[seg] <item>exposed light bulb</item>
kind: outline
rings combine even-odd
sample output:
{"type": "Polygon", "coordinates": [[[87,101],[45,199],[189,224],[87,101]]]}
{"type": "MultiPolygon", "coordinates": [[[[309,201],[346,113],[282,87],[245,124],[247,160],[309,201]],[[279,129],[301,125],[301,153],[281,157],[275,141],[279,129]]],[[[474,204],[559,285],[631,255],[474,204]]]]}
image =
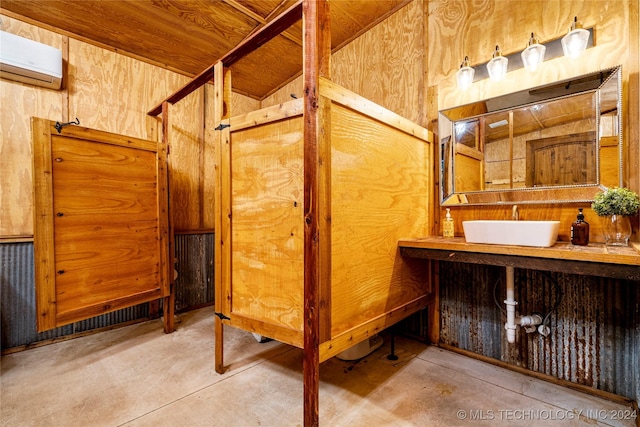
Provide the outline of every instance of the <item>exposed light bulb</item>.
{"type": "Polygon", "coordinates": [[[468,56],[465,56],[464,60],[462,63],[460,68],[456,74],[457,85],[459,89],[465,90],[469,88],[473,82],[474,74],[475,76],[475,71],[470,65],[468,56]]]}
{"type": "Polygon", "coordinates": [[[586,30],[580,27],[576,16],[573,21],[568,34],[562,38],[561,43],[564,55],[574,59],[578,58],[586,48],[589,40],[589,31],[586,30]]]}
{"type": "Polygon", "coordinates": [[[508,59],[502,55],[498,45],[497,44],[495,50],[493,54],[493,58],[487,63],[487,69],[489,76],[492,81],[498,82],[502,80],[506,76],[508,65],[508,59]]]}
{"type": "Polygon", "coordinates": [[[539,44],[538,38],[534,36],[532,32],[529,41],[528,46],[521,54],[522,60],[525,67],[532,73],[537,71],[539,65],[544,61],[544,57],[546,49],[544,45],[539,44]]]}

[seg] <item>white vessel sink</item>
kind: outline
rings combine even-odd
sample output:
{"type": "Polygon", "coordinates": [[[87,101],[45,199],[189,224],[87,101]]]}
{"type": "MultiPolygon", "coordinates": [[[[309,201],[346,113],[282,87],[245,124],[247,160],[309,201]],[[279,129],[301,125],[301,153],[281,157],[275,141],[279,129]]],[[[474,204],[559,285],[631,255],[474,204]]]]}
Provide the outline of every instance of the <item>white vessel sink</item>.
{"type": "Polygon", "coordinates": [[[560,221],[531,221],[499,220],[475,220],[473,221],[463,221],[465,240],[469,243],[475,243],[530,246],[541,247],[549,247],[554,245],[557,239],[560,221]]]}

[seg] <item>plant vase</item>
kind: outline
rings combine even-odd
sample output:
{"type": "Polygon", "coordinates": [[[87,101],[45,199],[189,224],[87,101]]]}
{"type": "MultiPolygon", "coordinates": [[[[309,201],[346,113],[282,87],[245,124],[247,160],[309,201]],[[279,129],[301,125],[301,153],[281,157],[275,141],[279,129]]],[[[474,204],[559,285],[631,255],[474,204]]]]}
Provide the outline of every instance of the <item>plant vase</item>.
{"type": "Polygon", "coordinates": [[[628,242],[632,232],[630,218],[627,216],[614,214],[602,217],[604,222],[603,227],[606,246],[628,246],[628,242]]]}

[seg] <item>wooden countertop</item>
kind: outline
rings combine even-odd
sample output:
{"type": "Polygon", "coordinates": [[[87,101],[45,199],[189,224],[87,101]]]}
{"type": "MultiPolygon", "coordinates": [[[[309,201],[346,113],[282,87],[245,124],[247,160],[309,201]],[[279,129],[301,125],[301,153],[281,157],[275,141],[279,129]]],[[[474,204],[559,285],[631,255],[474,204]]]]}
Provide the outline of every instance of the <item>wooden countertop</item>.
{"type": "Polygon", "coordinates": [[[640,281],[640,242],[630,242],[629,247],[617,247],[594,243],[584,246],[576,246],[566,242],[557,242],[554,246],[546,248],[536,247],[467,243],[463,237],[447,238],[432,236],[433,237],[399,239],[398,245],[403,256],[455,262],[463,262],[524,268],[627,279],[640,281]]]}

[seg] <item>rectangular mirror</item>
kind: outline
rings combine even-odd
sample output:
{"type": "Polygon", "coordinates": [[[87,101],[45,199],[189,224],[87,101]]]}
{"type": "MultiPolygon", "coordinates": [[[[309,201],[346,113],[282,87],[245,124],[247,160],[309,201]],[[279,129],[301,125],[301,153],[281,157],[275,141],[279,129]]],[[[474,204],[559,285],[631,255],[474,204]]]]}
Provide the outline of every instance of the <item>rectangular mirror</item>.
{"type": "Polygon", "coordinates": [[[521,203],[589,202],[604,187],[622,186],[621,85],[621,67],[613,68],[535,88],[440,111],[439,118],[441,206],[521,203]]]}

